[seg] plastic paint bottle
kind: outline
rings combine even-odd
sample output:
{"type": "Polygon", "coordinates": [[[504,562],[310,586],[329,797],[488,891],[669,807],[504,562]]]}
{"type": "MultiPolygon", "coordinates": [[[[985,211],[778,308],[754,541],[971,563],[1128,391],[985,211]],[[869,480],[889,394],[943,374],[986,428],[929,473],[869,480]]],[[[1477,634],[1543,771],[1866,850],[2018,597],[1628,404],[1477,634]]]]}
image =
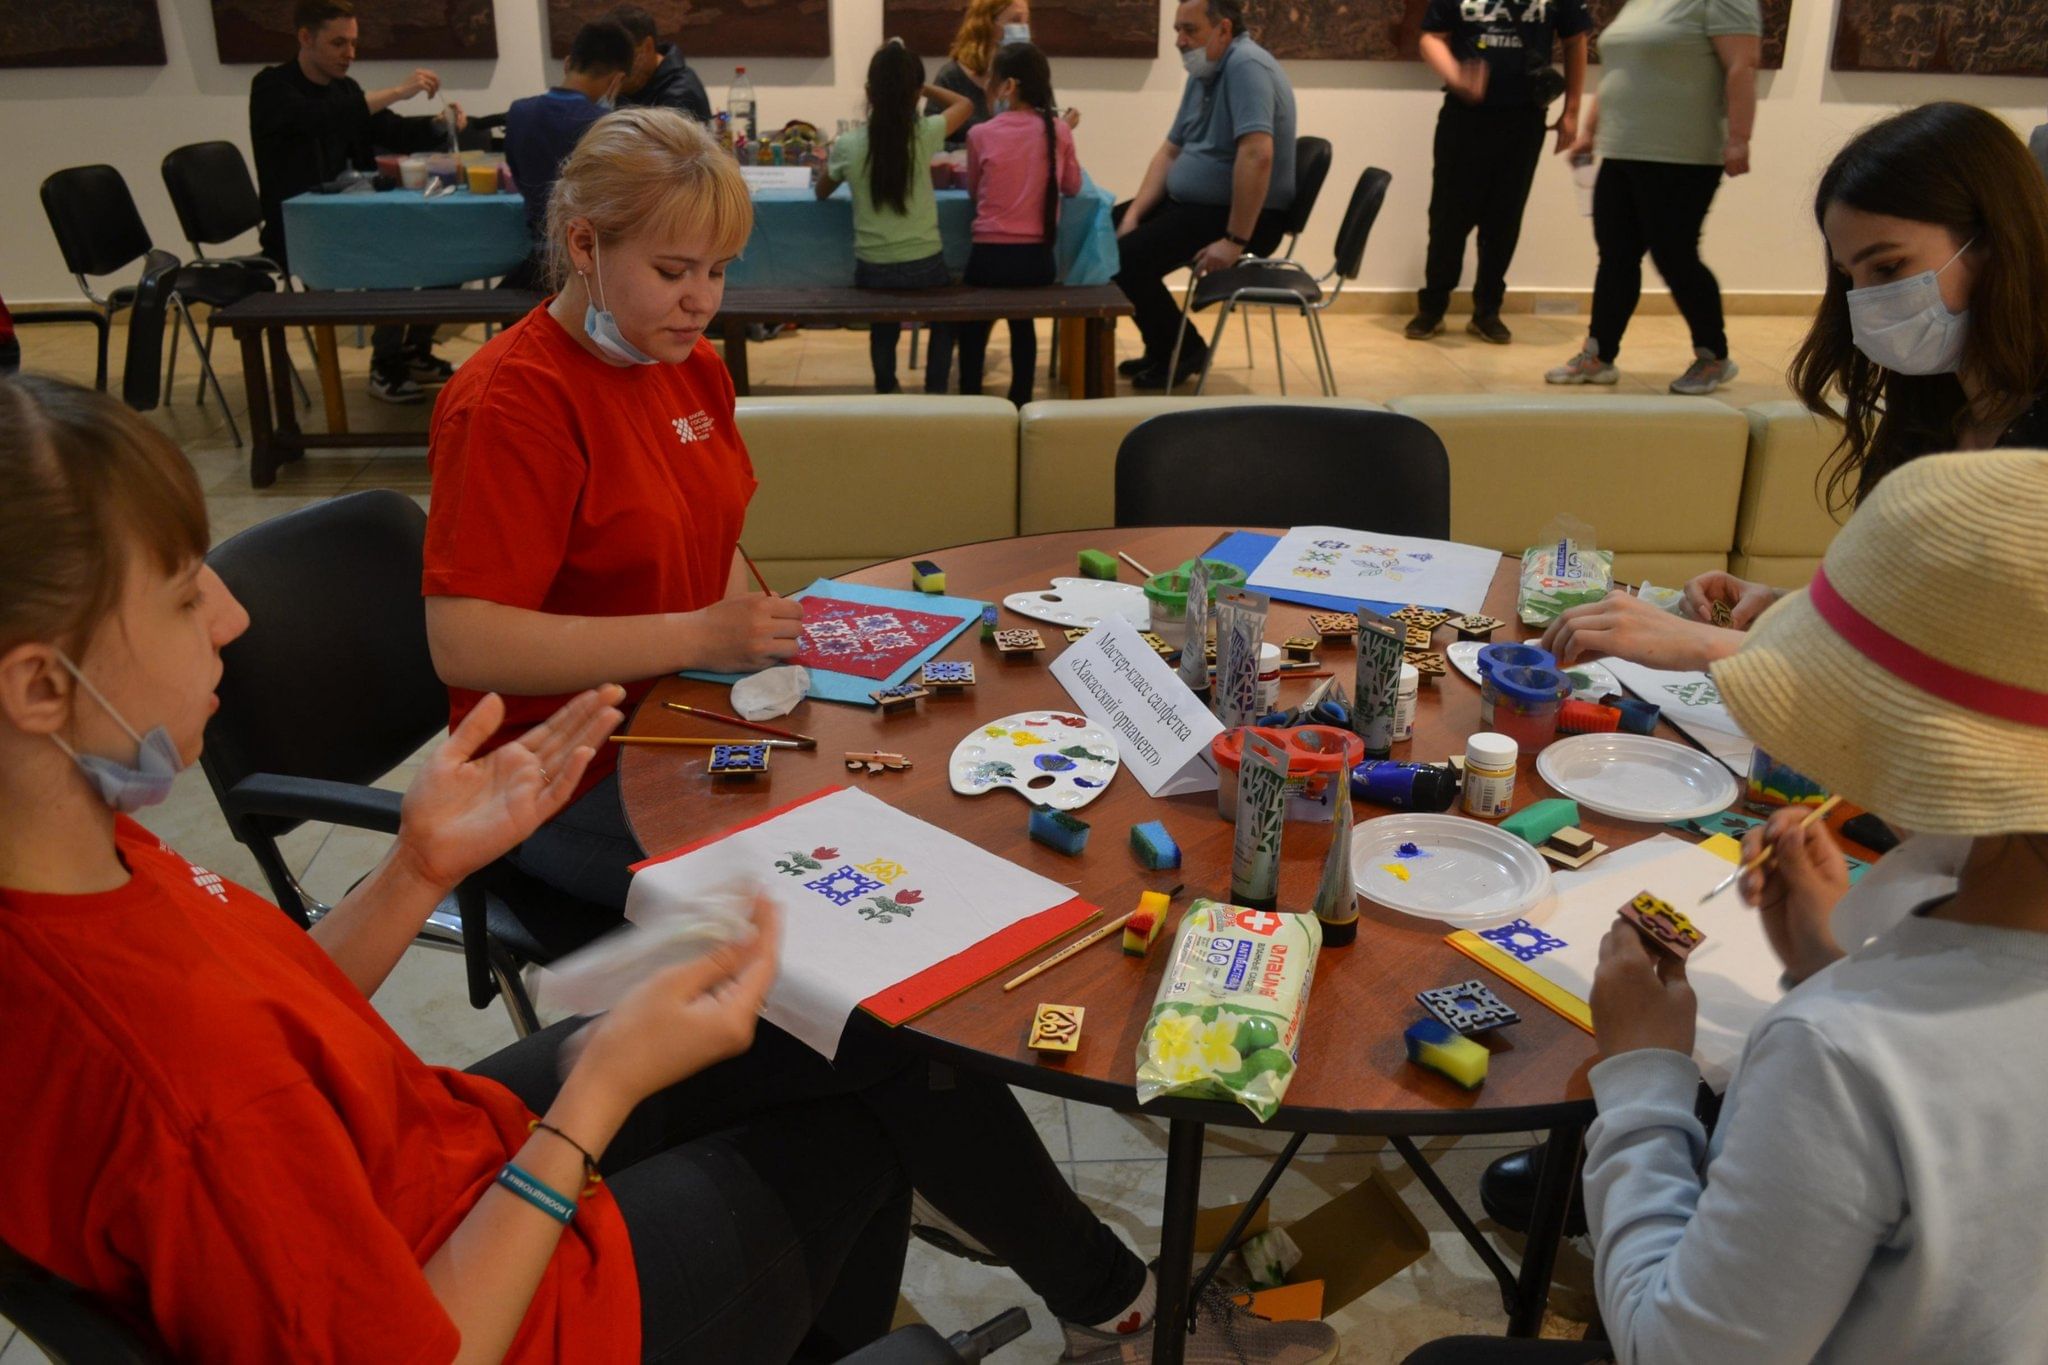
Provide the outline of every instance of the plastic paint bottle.
{"type": "Polygon", "coordinates": [[[1351,792],[1357,799],[1398,809],[1433,813],[1448,811],[1458,797],[1458,781],[1452,772],[1443,767],[1385,760],[1369,760],[1352,768],[1350,776],[1351,792]]]}
{"type": "Polygon", "coordinates": [[[1468,738],[1463,791],[1463,809],[1466,814],[1485,819],[1500,819],[1509,814],[1513,801],[1519,746],[1512,738],[1492,732],[1479,732],[1468,738]]]}
{"type": "Polygon", "coordinates": [[[1412,740],[1419,688],[1419,672],[1412,664],[1403,663],[1400,670],[1395,715],[1393,740],[1398,743],[1412,740]]]}

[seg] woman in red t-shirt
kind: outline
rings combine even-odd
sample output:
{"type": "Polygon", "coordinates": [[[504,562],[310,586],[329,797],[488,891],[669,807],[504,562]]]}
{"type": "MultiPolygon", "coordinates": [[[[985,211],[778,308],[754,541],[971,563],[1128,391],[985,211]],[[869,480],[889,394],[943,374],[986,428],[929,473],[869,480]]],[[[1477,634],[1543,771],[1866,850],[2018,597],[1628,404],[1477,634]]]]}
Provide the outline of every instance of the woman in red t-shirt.
{"type": "MultiPolygon", "coordinates": [[[[460,720],[480,690],[514,693],[510,713],[524,722],[572,691],[615,678],[650,679],[687,667],[742,672],[792,655],[801,620],[798,603],[747,593],[736,544],[755,479],[735,425],[732,384],[703,334],[720,308],[725,269],[751,232],[751,203],[734,161],[700,127],[668,110],[614,112],[585,132],[551,192],[546,245],[561,292],[487,344],[445,389],[435,411],[425,593],[435,660],[460,720]]],[[[967,1071],[937,1075],[880,1031],[852,1029],[832,1063],[763,1023],[752,1049],[672,1092],[703,1122],[733,1121],[824,1095],[851,1095],[882,1125],[918,1192],[1016,1271],[1068,1325],[1069,1359],[1114,1361],[1149,1329],[1153,1287],[1143,1263],[1074,1194],[1005,1084],[967,1071]]],[[[626,824],[608,754],[598,756],[576,801],[513,855],[527,872],[586,900],[622,908],[639,849],[626,824]]],[[[1255,1364],[1280,1326],[1242,1318],[1231,1329],[1255,1364]]],[[[520,1094],[544,1094],[545,1076],[506,1076],[520,1094]]]]}
{"type": "Polygon", "coordinates": [[[159,1336],[176,1359],[200,1361],[780,1361],[805,1344],[828,1359],[888,1330],[904,1246],[908,1190],[879,1127],[855,1101],[824,1099],[714,1125],[677,1100],[676,1082],[747,1049],[776,965],[778,926],[764,907],[751,940],[655,977],[598,1020],[526,1038],[481,1066],[537,1095],[532,1109],[499,1080],[424,1065],[367,1003],[439,900],[562,806],[619,713],[616,687],[589,689],[484,757],[478,752],[504,715],[497,697],[480,700],[411,786],[388,857],[308,933],[255,896],[183,860],[126,815],[159,799],[199,751],[227,645],[249,620],[203,559],[209,535],[197,476],[167,439],[106,395],[34,377],[0,385],[0,1040],[0,1239],[159,1336]]]}

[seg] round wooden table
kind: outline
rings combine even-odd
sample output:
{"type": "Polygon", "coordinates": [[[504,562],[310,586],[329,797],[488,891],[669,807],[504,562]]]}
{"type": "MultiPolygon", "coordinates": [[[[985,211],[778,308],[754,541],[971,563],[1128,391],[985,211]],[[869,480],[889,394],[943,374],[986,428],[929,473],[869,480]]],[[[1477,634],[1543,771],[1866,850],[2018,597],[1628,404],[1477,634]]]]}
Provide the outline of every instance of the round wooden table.
{"type": "MultiPolygon", "coordinates": [[[[1523,1021],[1485,1037],[1494,1053],[1487,1082],[1473,1093],[1406,1062],[1403,1030],[1422,1015],[1416,992],[1474,978],[1478,966],[1445,943],[1446,926],[1361,903],[1362,921],[1355,944],[1323,950],[1317,964],[1297,1069],[1283,1107],[1265,1127],[1292,1132],[1388,1136],[1500,1280],[1513,1334],[1536,1334],[1571,1193],[1583,1129],[1594,1114],[1586,1075],[1596,1056],[1592,1037],[1536,1002],[1512,995],[1523,1021]],[[1415,1150],[1412,1137],[1548,1130],[1541,1186],[1520,1276],[1515,1277],[1415,1150]]],[[[1033,708],[1079,710],[1045,666],[1066,644],[1060,629],[1003,611],[1003,627],[1036,626],[1048,642],[1043,653],[1005,659],[972,626],[936,657],[975,662],[979,683],[962,694],[934,694],[913,713],[885,717],[873,708],[806,702],[776,725],[817,737],[817,751],[775,750],[768,777],[744,784],[712,783],[701,751],[629,746],[619,760],[624,811],[643,849],[655,854],[784,805],[829,784],[851,784],[1077,891],[1113,917],[1135,906],[1140,892],[1185,883],[1180,909],[1198,895],[1227,901],[1234,826],[1218,817],[1213,791],[1155,800],[1127,773],[1078,814],[1094,828],[1086,854],[1073,860],[1027,838],[1028,804],[1007,790],[968,799],[950,790],[946,763],[958,740],[986,720],[1033,708]],[[1179,871],[1148,873],[1128,850],[1131,825],[1161,819],[1184,852],[1179,871]],[[915,762],[911,770],[857,775],[843,766],[846,751],[900,752],[915,762]]],[[[1112,941],[1086,951],[1007,995],[1009,969],[901,1027],[901,1039],[942,1061],[991,1073],[1012,1084],[1122,1110],[1135,1110],[1135,1052],[1169,951],[1128,959],[1112,941]],[[1051,1064],[1025,1047],[1029,1018],[1041,1000],[1087,1008],[1079,1051],[1051,1064]]],[[[1122,550],[1158,572],[1211,547],[1227,529],[1182,527],[1061,533],[965,545],[926,554],[946,571],[948,594],[991,601],[1073,574],[1080,549],[1122,550]]],[[[1170,1121],[1161,1264],[1186,1264],[1192,1252],[1204,1125],[1257,1126],[1238,1105],[1166,1099],[1144,1109],[1170,1121]]],[[[1395,746],[1394,757],[1440,763],[1480,727],[1478,689],[1453,670],[1420,690],[1413,741],[1395,746]]],[[[665,699],[729,711],[725,686],[673,677],[658,684],[630,722],[633,734],[708,735],[732,728],[663,708],[665,699]]],[[[1290,822],[1284,833],[1280,909],[1308,910],[1331,837],[1328,827],[1290,822]]],[[[1613,848],[1656,835],[1662,828],[1586,814],[1581,826],[1613,848]]],[[[1485,603],[1488,615],[1513,623],[1517,565],[1504,559],[1485,603]]],[[[1266,633],[1271,641],[1308,632],[1308,609],[1275,600],[1266,633]]],[[[842,576],[849,582],[908,588],[907,558],[842,576]]],[[[1553,795],[1524,753],[1516,786],[1516,808],[1553,795]]],[[[1158,1288],[1162,1322],[1184,1311],[1185,1285],[1166,1275],[1158,1288]]],[[[1349,691],[1354,654],[1342,645],[1323,653],[1349,691]]],[[[1179,1362],[1181,1334],[1159,1332],[1154,1362],[1179,1362]]],[[[1282,681],[1281,704],[1297,701],[1314,683],[1282,681]]],[[[1385,813],[1360,801],[1356,819],[1385,813]]],[[[1495,639],[1527,634],[1511,623],[1495,639]]]]}

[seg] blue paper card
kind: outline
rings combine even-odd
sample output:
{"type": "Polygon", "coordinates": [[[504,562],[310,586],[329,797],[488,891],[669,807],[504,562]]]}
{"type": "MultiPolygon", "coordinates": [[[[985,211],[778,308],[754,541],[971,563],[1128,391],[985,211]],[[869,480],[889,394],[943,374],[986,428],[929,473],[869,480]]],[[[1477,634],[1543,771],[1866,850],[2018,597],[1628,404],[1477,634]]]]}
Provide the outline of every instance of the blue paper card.
{"type": "MultiPolygon", "coordinates": [[[[918,672],[922,665],[954,641],[969,623],[979,622],[985,603],[975,600],[821,579],[791,595],[793,601],[815,596],[956,618],[956,624],[937,640],[886,677],[874,679],[810,668],[809,698],[859,705],[872,705],[870,693],[898,686],[918,672]]],[[[687,669],[680,676],[728,684],[741,680],[746,674],[721,674],[687,669]]]]}

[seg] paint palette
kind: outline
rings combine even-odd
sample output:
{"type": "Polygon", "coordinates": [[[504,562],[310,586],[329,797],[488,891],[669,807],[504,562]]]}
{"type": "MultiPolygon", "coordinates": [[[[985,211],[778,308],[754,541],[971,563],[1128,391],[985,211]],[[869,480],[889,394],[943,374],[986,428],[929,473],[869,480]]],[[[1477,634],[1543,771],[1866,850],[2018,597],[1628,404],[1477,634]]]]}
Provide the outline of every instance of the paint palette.
{"type": "Polygon", "coordinates": [[[1002,787],[1014,790],[1032,804],[1060,810],[1074,810],[1086,806],[1104,792],[1121,765],[1116,742],[1109,732],[1083,716],[1059,711],[1030,711],[984,723],[961,740],[948,761],[952,790],[967,796],[979,796],[1002,787]]]}
{"type": "MultiPolygon", "coordinates": [[[[1597,703],[1601,697],[1624,691],[1615,676],[1600,663],[1583,661],[1561,671],[1572,685],[1572,698],[1597,703]]],[[[1483,641],[1458,641],[1443,649],[1444,656],[1455,669],[1475,685],[1480,684],[1477,662],[1478,653],[1489,642],[1483,641]]]]}
{"type": "Polygon", "coordinates": [[[1410,915],[1463,928],[1489,927],[1524,916],[1548,900],[1552,886],[1551,872],[1530,844],[1492,825],[1448,814],[1399,814],[1360,822],[1352,832],[1352,864],[1356,891],[1373,902],[1410,915]]]}
{"type": "Polygon", "coordinates": [[[1120,616],[1143,631],[1151,628],[1149,605],[1139,585],[1074,577],[1056,577],[1049,590],[1014,593],[1004,599],[1003,605],[1019,615],[1065,627],[1095,627],[1105,616],[1120,616]]]}
{"type": "Polygon", "coordinates": [[[1720,812],[1736,801],[1740,788],[1731,772],[1712,756],[1670,741],[1630,734],[1585,734],[1562,739],[1543,749],[1537,758],[1537,773],[1560,795],[1574,800],[1588,810],[1618,819],[1663,822],[1703,818],[1720,812]]]}

